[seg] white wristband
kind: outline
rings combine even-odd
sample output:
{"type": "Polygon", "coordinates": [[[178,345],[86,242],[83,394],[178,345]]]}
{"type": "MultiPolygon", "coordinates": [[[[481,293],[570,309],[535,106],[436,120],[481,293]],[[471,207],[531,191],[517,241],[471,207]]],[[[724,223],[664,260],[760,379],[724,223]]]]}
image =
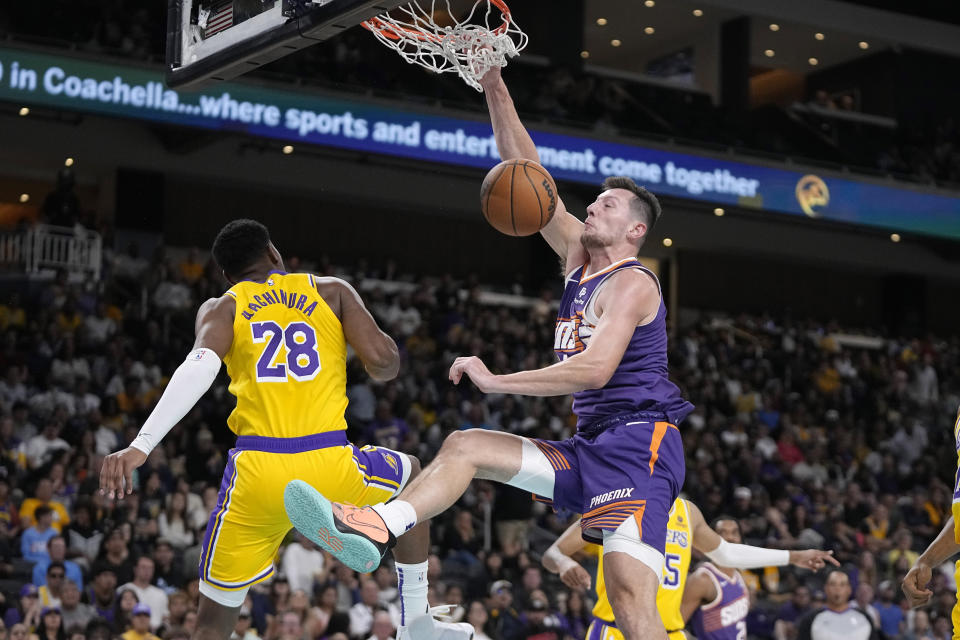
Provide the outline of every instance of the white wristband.
{"type": "Polygon", "coordinates": [[[174,373],[156,406],[130,446],[139,450],[148,455],[163,438],[193,407],[213,383],[220,369],[221,360],[211,349],[201,348],[192,351],[174,373]]]}
{"type": "Polygon", "coordinates": [[[717,548],[704,554],[719,566],[737,569],[748,569],[772,566],[781,566],[790,564],[790,552],[786,550],[779,550],[769,549],[747,545],[730,543],[722,540],[717,548]]]}

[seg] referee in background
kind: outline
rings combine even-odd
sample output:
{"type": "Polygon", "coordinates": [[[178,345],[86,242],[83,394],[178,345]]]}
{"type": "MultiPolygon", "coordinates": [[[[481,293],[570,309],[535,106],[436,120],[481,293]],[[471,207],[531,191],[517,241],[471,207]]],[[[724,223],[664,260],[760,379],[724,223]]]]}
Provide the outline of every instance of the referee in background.
{"type": "Polygon", "coordinates": [[[851,605],[850,599],[852,591],[848,575],[841,570],[832,570],[828,576],[824,589],[826,597],[826,606],[809,613],[798,622],[798,640],[878,640],[879,635],[868,615],[859,609],[851,605]]]}

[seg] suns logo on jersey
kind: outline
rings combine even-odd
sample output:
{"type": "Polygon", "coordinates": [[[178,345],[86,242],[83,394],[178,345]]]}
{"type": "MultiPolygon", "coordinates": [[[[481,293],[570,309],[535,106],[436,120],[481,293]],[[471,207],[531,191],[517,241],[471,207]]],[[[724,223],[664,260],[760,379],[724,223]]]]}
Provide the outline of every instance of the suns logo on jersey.
{"type": "Polygon", "coordinates": [[[826,184],[820,177],[810,174],[804,176],[798,181],[795,191],[797,200],[801,208],[805,214],[811,217],[816,217],[820,214],[814,207],[826,207],[829,203],[830,196],[828,188],[826,184]]]}

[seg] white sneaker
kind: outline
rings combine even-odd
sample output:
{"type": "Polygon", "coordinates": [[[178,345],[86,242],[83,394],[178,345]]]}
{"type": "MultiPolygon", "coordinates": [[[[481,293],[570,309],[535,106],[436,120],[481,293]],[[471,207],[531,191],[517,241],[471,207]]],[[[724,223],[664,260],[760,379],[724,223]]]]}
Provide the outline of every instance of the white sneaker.
{"type": "Polygon", "coordinates": [[[474,628],[469,623],[460,623],[448,622],[436,619],[451,609],[450,604],[431,608],[422,615],[410,621],[407,625],[399,627],[395,640],[472,640],[474,636],[474,628]]]}

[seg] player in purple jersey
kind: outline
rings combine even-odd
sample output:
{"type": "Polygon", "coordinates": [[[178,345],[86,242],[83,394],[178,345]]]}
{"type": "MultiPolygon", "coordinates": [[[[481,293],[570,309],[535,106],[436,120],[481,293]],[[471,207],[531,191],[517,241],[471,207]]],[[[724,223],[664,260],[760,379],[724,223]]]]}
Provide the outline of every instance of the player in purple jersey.
{"type": "MultiPolygon", "coordinates": [[[[565,290],[557,322],[554,348],[560,361],[546,368],[493,376],[479,357],[457,357],[448,376],[457,385],[465,374],[482,392],[539,396],[573,395],[578,424],[576,436],[562,442],[534,440],[504,433],[475,429],[451,433],[433,463],[395,501],[362,509],[328,501],[305,483],[290,482],[285,497],[288,516],[300,532],[356,570],[372,571],[396,538],[419,522],[437,515],[455,503],[474,478],[486,478],[516,486],[583,515],[583,537],[603,544],[605,577],[609,598],[620,628],[628,640],[666,640],[666,631],[654,604],[662,570],[668,515],[686,474],[681,439],[677,426],[693,409],[667,377],[666,309],[657,277],[636,260],[638,251],[662,212],[656,197],[627,178],[607,178],[597,199],[587,207],[586,222],[579,221],[558,201],[556,215],[540,233],[565,263],[565,290]]],[[[537,149],[521,122],[497,68],[482,78],[500,157],[539,160],[537,149]]]]}
{"type": "MultiPolygon", "coordinates": [[[[692,620],[694,634],[698,640],[745,640],[747,636],[746,619],[750,607],[748,591],[742,576],[736,569],[716,566],[707,561],[688,577],[681,605],[681,614],[685,622],[692,620]]],[[[742,540],[738,523],[731,518],[719,518],[714,525],[714,529],[727,543],[740,544],[742,540]]]]}

